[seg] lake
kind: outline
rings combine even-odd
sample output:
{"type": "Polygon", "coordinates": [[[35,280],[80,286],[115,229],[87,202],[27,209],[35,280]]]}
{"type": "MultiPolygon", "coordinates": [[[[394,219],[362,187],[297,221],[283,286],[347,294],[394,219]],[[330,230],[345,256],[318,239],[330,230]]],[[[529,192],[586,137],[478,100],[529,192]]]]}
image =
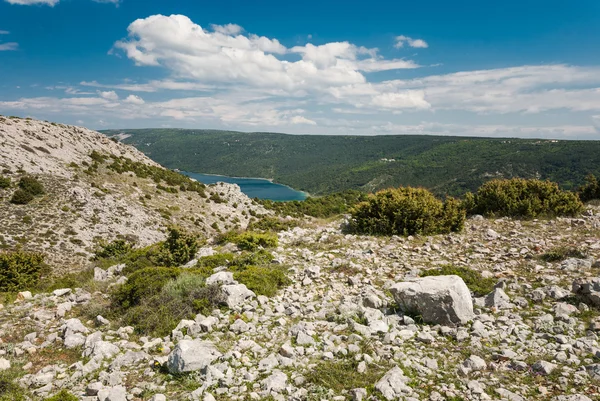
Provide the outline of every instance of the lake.
{"type": "Polygon", "coordinates": [[[207,174],[195,173],[180,171],[184,174],[205,184],[213,184],[217,182],[224,182],[239,185],[241,191],[251,198],[266,199],[276,201],[283,201],[304,200],[308,196],[303,192],[297,191],[285,185],[274,183],[266,179],[254,178],[241,178],[207,174]]]}

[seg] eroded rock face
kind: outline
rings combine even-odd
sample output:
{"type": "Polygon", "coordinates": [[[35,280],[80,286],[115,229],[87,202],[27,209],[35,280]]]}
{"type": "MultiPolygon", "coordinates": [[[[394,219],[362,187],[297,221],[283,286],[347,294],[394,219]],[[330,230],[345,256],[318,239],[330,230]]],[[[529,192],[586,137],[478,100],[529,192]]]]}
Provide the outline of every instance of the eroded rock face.
{"type": "Polygon", "coordinates": [[[421,315],[426,323],[449,325],[465,324],[474,317],[472,300],[469,289],[460,277],[453,275],[447,276],[433,276],[416,279],[412,281],[396,283],[389,289],[398,305],[406,311],[415,312],[421,315]]]}
{"type": "Polygon", "coordinates": [[[183,373],[197,371],[205,368],[222,355],[211,342],[196,340],[182,340],[177,345],[168,358],[167,367],[171,373],[183,373]]]}

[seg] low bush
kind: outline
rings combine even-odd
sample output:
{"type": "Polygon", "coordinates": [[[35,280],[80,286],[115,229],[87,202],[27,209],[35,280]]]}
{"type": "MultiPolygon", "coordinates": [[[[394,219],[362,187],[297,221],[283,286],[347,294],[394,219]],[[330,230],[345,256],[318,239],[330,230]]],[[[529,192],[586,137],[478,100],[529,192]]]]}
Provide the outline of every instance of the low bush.
{"type": "Polygon", "coordinates": [[[157,256],[157,264],[165,266],[179,266],[188,262],[193,259],[199,247],[198,238],[194,235],[187,233],[178,227],[168,227],[168,238],[163,244],[161,250],[157,256]]]}
{"type": "Polygon", "coordinates": [[[10,187],[11,183],[11,182],[10,178],[0,175],[0,189],[5,189],[10,187]]]}
{"type": "Polygon", "coordinates": [[[350,229],[358,233],[374,235],[409,235],[420,234],[429,235],[446,233],[462,230],[464,224],[465,214],[461,208],[459,202],[454,199],[450,198],[443,202],[435,197],[432,193],[425,189],[408,187],[401,187],[396,189],[388,189],[369,195],[368,200],[355,206],[351,211],[350,229]]]}
{"type": "Polygon", "coordinates": [[[224,302],[218,286],[205,286],[205,276],[188,272],[184,272],[176,278],[168,281],[162,286],[161,290],[151,295],[145,296],[138,305],[128,309],[122,314],[122,323],[134,326],[137,332],[144,335],[161,336],[169,335],[182,319],[193,319],[197,313],[209,314],[215,308],[224,302]]]}
{"type": "Polygon", "coordinates": [[[0,401],[23,401],[31,399],[26,396],[25,390],[20,386],[18,381],[20,374],[15,368],[11,368],[7,370],[0,371],[0,401]]]}
{"type": "Polygon", "coordinates": [[[467,194],[465,198],[464,207],[469,214],[479,214],[492,217],[509,217],[529,219],[540,217],[575,216],[583,211],[583,205],[577,195],[571,192],[561,190],[556,183],[534,179],[527,180],[518,178],[506,180],[491,180],[482,185],[475,194],[467,194]]]}
{"type": "Polygon", "coordinates": [[[456,275],[462,278],[469,289],[471,291],[477,296],[483,296],[493,291],[496,280],[493,278],[483,278],[480,272],[464,267],[459,267],[451,265],[447,265],[440,268],[425,271],[421,273],[421,277],[448,275],[456,275]]]}
{"type": "Polygon", "coordinates": [[[51,397],[45,399],[44,401],[78,401],[78,397],[67,391],[66,389],[62,389],[60,392],[51,397]]]}
{"type": "Polygon", "coordinates": [[[126,309],[139,304],[143,298],[151,297],[159,293],[167,282],[178,277],[180,273],[178,269],[163,267],[148,267],[136,271],[129,275],[127,282],[117,289],[113,296],[113,303],[119,307],[126,309]]]}
{"type": "Polygon", "coordinates": [[[586,178],[586,183],[578,189],[578,194],[582,202],[587,202],[594,199],[600,199],[600,185],[597,180],[595,176],[590,174],[586,178]]]}
{"type": "Polygon", "coordinates": [[[288,285],[292,282],[287,276],[287,271],[285,268],[278,266],[273,267],[253,266],[248,266],[239,270],[234,273],[234,279],[241,283],[246,285],[249,289],[253,291],[258,295],[264,295],[270,297],[275,295],[279,289],[288,285]]]}
{"type": "Polygon", "coordinates": [[[119,239],[109,243],[103,242],[99,244],[99,249],[96,250],[94,258],[96,260],[104,258],[114,258],[122,256],[132,251],[132,245],[128,242],[124,240],[119,239]]]}
{"type": "Polygon", "coordinates": [[[244,252],[240,255],[234,258],[230,263],[232,269],[238,269],[248,266],[252,265],[257,266],[267,265],[271,263],[274,259],[274,257],[271,253],[264,249],[260,249],[253,252],[244,252]]]}
{"type": "Polygon", "coordinates": [[[240,250],[254,251],[260,248],[272,248],[278,246],[277,234],[271,232],[259,233],[246,231],[246,232],[239,233],[232,231],[222,235],[217,239],[218,243],[225,243],[230,242],[236,244],[240,250]]]}
{"type": "Polygon", "coordinates": [[[34,198],[34,196],[30,193],[21,189],[17,189],[13,194],[13,195],[10,200],[11,203],[19,205],[24,205],[30,203],[34,198]]]}
{"type": "Polygon", "coordinates": [[[233,261],[235,257],[232,253],[221,253],[213,255],[202,257],[198,259],[198,266],[202,266],[207,267],[214,268],[222,266],[227,266],[233,261]]]}
{"type": "Polygon", "coordinates": [[[35,253],[31,253],[19,251],[13,252],[0,252],[0,292],[14,292],[23,290],[32,289],[37,285],[42,277],[48,272],[48,268],[44,261],[43,255],[35,253]]]}
{"type": "Polygon", "coordinates": [[[540,259],[547,262],[558,262],[566,260],[568,258],[578,258],[582,259],[587,257],[587,255],[578,249],[574,247],[567,247],[563,246],[554,248],[545,253],[540,256],[540,259]]]}
{"type": "Polygon", "coordinates": [[[40,181],[34,177],[29,176],[25,176],[20,179],[18,184],[19,188],[35,196],[42,195],[45,193],[44,187],[40,181]]]}

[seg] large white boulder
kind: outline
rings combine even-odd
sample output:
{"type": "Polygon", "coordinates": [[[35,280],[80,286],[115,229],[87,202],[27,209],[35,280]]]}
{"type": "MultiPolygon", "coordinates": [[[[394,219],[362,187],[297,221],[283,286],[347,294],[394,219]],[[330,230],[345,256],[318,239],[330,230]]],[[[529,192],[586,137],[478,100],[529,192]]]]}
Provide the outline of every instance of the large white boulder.
{"type": "Polygon", "coordinates": [[[229,285],[223,285],[221,289],[225,302],[230,309],[234,309],[241,306],[245,303],[248,298],[252,298],[256,296],[254,292],[250,290],[243,284],[233,284],[229,285]]]}
{"type": "Polygon", "coordinates": [[[196,340],[182,340],[177,345],[173,351],[168,355],[167,368],[172,373],[181,373],[197,371],[205,368],[222,355],[211,342],[196,340]]]}
{"type": "Polygon", "coordinates": [[[412,390],[407,384],[411,379],[405,376],[402,370],[396,366],[387,372],[375,385],[375,389],[382,394],[385,399],[390,400],[395,400],[400,399],[401,396],[411,394],[412,390]]]}
{"type": "Polygon", "coordinates": [[[451,325],[464,324],[474,318],[472,297],[469,290],[464,282],[459,276],[453,275],[446,276],[433,276],[418,278],[412,281],[396,283],[390,289],[395,300],[402,309],[406,312],[416,313],[422,316],[424,322],[434,324],[451,325]]]}

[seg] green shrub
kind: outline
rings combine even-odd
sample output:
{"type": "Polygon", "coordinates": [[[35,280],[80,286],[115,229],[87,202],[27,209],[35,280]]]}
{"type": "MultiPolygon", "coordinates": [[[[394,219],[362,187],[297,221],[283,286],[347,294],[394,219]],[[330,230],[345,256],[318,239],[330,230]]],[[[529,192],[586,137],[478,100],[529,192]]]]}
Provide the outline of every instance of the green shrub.
{"type": "Polygon", "coordinates": [[[20,375],[18,371],[14,368],[7,369],[9,370],[0,371],[0,401],[24,401],[30,399],[26,395],[25,391],[19,384],[18,380],[20,375]]]}
{"type": "Polygon", "coordinates": [[[44,261],[44,257],[40,254],[18,251],[14,252],[0,252],[0,292],[14,292],[34,288],[38,283],[44,274],[48,273],[48,268],[44,261]]]}
{"type": "Polygon", "coordinates": [[[120,257],[132,251],[132,246],[129,242],[119,239],[109,243],[103,242],[99,244],[99,249],[95,253],[94,260],[112,258],[120,257]]]}
{"type": "Polygon", "coordinates": [[[218,242],[221,243],[231,242],[237,245],[242,250],[254,251],[260,248],[258,247],[267,248],[277,247],[278,243],[277,235],[269,232],[263,233],[249,232],[237,233],[232,231],[223,235],[218,238],[218,242]]]}
{"type": "Polygon", "coordinates": [[[493,291],[496,280],[493,278],[483,278],[480,272],[464,267],[459,267],[451,265],[447,265],[438,269],[434,269],[425,271],[421,274],[421,277],[448,275],[456,275],[462,278],[469,289],[477,296],[483,296],[493,291]]]}
{"type": "Polygon", "coordinates": [[[574,247],[566,247],[556,247],[541,255],[539,258],[547,262],[555,262],[562,261],[568,258],[578,258],[582,259],[587,257],[585,253],[574,247]]]}
{"type": "Polygon", "coordinates": [[[241,283],[246,285],[250,290],[254,291],[257,295],[274,296],[279,289],[290,284],[291,280],[287,277],[287,273],[286,269],[279,267],[248,266],[234,273],[234,279],[241,283]]]}
{"type": "Polygon", "coordinates": [[[30,176],[25,176],[20,179],[18,184],[19,188],[35,196],[44,194],[45,192],[44,188],[41,182],[35,178],[30,176]]]}
{"type": "Polygon", "coordinates": [[[62,389],[60,392],[51,397],[45,399],[44,401],[78,401],[78,398],[74,395],[66,390],[67,389],[62,389]]]}
{"type": "Polygon", "coordinates": [[[123,323],[134,326],[137,332],[144,335],[161,336],[168,335],[182,319],[193,319],[197,313],[209,313],[223,303],[222,294],[218,286],[205,286],[205,276],[186,271],[174,279],[168,280],[163,286],[160,291],[152,295],[144,297],[139,304],[128,309],[122,314],[123,323]]]}
{"type": "Polygon", "coordinates": [[[34,198],[34,196],[30,193],[26,191],[21,189],[17,189],[10,200],[11,203],[20,205],[24,205],[30,203],[34,198]]]}
{"type": "Polygon", "coordinates": [[[585,184],[579,188],[578,193],[580,198],[583,202],[587,202],[594,199],[600,199],[600,185],[594,175],[591,174],[586,177],[586,184],[585,184]]]}
{"type": "Polygon", "coordinates": [[[380,234],[387,235],[409,235],[420,234],[429,235],[446,233],[462,230],[464,224],[465,214],[455,199],[449,198],[443,203],[427,190],[422,188],[401,187],[396,189],[388,189],[369,195],[368,200],[357,205],[351,210],[352,218],[350,224],[350,229],[358,233],[374,235],[380,234]]]}
{"type": "Polygon", "coordinates": [[[164,243],[160,252],[157,256],[158,260],[157,259],[158,264],[166,266],[178,266],[186,263],[193,259],[199,247],[198,240],[196,236],[187,233],[178,227],[169,227],[168,230],[169,234],[167,239],[164,243]]]}
{"type": "Polygon", "coordinates": [[[583,205],[576,194],[561,190],[556,183],[532,179],[528,180],[517,178],[508,180],[492,180],[487,182],[480,187],[475,195],[469,195],[465,208],[471,214],[481,214],[487,216],[500,217],[504,216],[529,219],[540,217],[575,216],[583,210],[583,205]]]}
{"type": "Polygon", "coordinates": [[[118,306],[126,309],[139,304],[143,298],[151,297],[159,293],[167,282],[179,276],[180,270],[172,268],[160,267],[148,267],[136,271],[129,275],[127,282],[117,289],[113,296],[113,302],[118,306]]]}
{"type": "Polygon", "coordinates": [[[252,265],[256,266],[267,265],[271,263],[274,259],[274,257],[271,253],[264,249],[260,249],[253,252],[244,252],[240,255],[232,260],[230,263],[231,268],[235,270],[239,270],[241,268],[252,265]]]}
{"type": "Polygon", "coordinates": [[[11,182],[10,178],[2,176],[0,176],[0,189],[5,189],[10,187],[11,183],[11,182]]]}
{"type": "Polygon", "coordinates": [[[210,256],[201,257],[198,261],[198,266],[203,266],[213,268],[213,269],[220,266],[227,266],[233,261],[235,257],[232,253],[221,253],[210,256]]]}

